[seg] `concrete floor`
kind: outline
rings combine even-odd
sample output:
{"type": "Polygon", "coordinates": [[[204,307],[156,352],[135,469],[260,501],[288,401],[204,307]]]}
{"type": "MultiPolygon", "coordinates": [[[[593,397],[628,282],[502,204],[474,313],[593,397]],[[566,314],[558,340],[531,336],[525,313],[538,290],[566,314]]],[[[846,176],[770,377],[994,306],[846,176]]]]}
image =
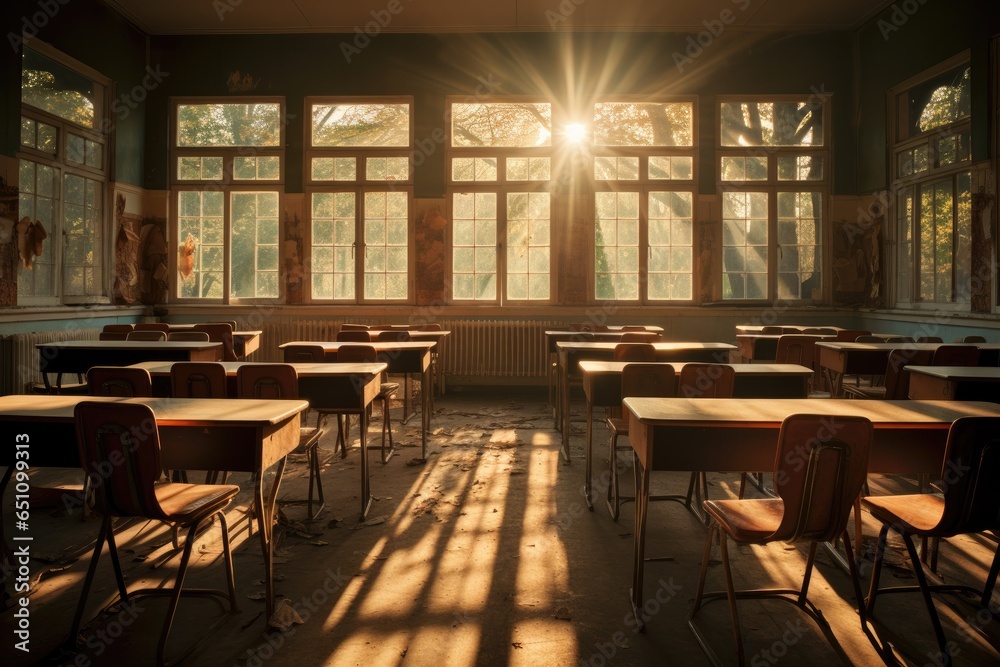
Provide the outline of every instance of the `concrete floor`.
{"type": "MultiPolygon", "coordinates": [[[[229,511],[241,610],[210,635],[205,630],[224,614],[211,601],[189,600],[181,603],[171,645],[175,652],[191,641],[208,639],[184,664],[253,667],[264,665],[600,665],[709,664],[687,625],[705,541],[705,529],[677,503],[655,503],[650,512],[648,555],[669,558],[646,565],[647,630],[640,634],[629,605],[632,541],[632,505],[615,524],[601,501],[589,513],[582,495],[584,457],[581,401],[575,402],[571,465],[562,462],[544,389],[455,389],[436,401],[426,463],[419,463],[419,418],[397,429],[399,454],[383,467],[372,453],[372,489],[377,498],[366,522],[358,522],[358,450],[343,460],[333,455],[333,433],[323,438],[327,508],[316,521],[308,522],[303,504],[285,501],[277,529],[276,591],[289,600],[303,621],[284,633],[266,632],[262,596],[262,565],[257,538],[232,528],[249,504],[245,491],[229,511]]],[[[14,650],[12,610],[0,614],[2,664],[151,665],[166,601],[144,600],[132,611],[100,615],[84,629],[85,645],[75,653],[62,650],[99,524],[42,504],[59,496],[37,491],[32,511],[33,544],[30,654],[14,650]]],[[[788,604],[745,602],[740,607],[748,665],[838,662],[838,655],[815,624],[788,604]]],[[[838,639],[846,660],[860,666],[884,662],[860,626],[849,579],[821,550],[810,592],[838,639]]],[[[893,644],[895,657],[905,664],[936,665],[934,636],[918,595],[881,597],[873,637],[893,644]]],[[[169,585],[179,558],[160,562],[169,551],[169,534],[160,523],[131,523],[118,537],[125,569],[131,585],[169,585]]],[[[803,572],[804,547],[780,544],[732,549],[737,586],[797,586],[803,572]]],[[[957,665],[1000,664],[1000,656],[967,629],[981,626],[1000,646],[1000,633],[989,615],[961,603],[955,612],[941,602],[946,630],[955,643],[957,665]]],[[[952,540],[942,550],[940,569],[948,580],[982,582],[995,545],[975,536],[952,540]]],[[[201,535],[187,585],[224,587],[217,527],[201,535]]],[[[726,664],[736,664],[726,602],[718,602],[699,612],[699,624],[726,664]]],[[[87,617],[114,599],[115,590],[109,560],[104,556],[87,617]]],[[[305,460],[295,458],[288,467],[280,496],[287,500],[305,498],[305,460]]],[[[900,541],[894,541],[883,581],[912,580],[900,541]]],[[[77,483],[79,471],[36,470],[32,479],[35,488],[77,483]]],[[[712,497],[733,496],[739,475],[710,475],[712,497]]],[[[653,479],[660,491],[684,491],[688,476],[662,473],[653,479]]],[[[873,492],[910,491],[909,481],[872,477],[873,492]]],[[[866,576],[878,526],[865,516],[866,576]]],[[[717,547],[709,565],[709,589],[723,586],[717,547]]],[[[598,426],[597,471],[603,471],[607,458],[603,427],[598,426]]],[[[8,536],[12,525],[8,503],[4,510],[8,536]]]]}

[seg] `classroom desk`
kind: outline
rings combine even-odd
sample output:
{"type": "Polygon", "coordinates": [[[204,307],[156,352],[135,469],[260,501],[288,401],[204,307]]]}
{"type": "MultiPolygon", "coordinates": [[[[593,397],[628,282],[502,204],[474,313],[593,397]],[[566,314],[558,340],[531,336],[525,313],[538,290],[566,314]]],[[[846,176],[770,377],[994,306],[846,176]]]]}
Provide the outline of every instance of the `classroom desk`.
{"type": "MultiPolygon", "coordinates": [[[[735,374],[734,397],[757,398],[806,398],[808,394],[808,381],[814,372],[806,367],[794,364],[732,364],[735,374]]],[[[594,407],[622,407],[621,386],[622,369],[628,362],[583,360],[579,362],[587,405],[585,496],[588,508],[593,510],[591,494],[592,488],[592,419],[594,407]]],[[[685,362],[672,364],[679,379],[685,362]]]]}
{"type": "MultiPolygon", "coordinates": [[[[572,375],[578,372],[578,363],[583,360],[612,360],[617,343],[610,342],[557,342],[560,407],[560,419],[556,419],[556,428],[562,430],[562,452],[564,460],[570,462],[569,445],[570,429],[569,406],[569,383],[572,375]]],[[[730,351],[737,349],[733,345],[724,343],[676,342],[657,342],[653,344],[655,351],[655,361],[670,362],[703,362],[728,363],[730,351]]]]}
{"type": "MultiPolygon", "coordinates": [[[[844,330],[840,327],[827,325],[768,325],[768,328],[775,326],[780,327],[785,334],[798,334],[803,333],[808,329],[830,329],[838,331],[844,330]]],[[[738,335],[743,334],[756,334],[761,335],[765,326],[763,325],[736,325],[735,329],[738,335]]]]}
{"type": "MultiPolygon", "coordinates": [[[[641,609],[646,525],[649,493],[649,470],[695,471],[773,472],[778,433],[783,419],[792,414],[814,414],[836,416],[856,415],[870,418],[875,428],[868,470],[872,472],[905,474],[940,473],[948,430],[954,420],[964,416],[1000,417],[1000,405],[982,402],[936,401],[862,401],[843,399],[722,399],[632,398],[623,401],[629,420],[629,435],[637,465],[637,481],[633,538],[633,580],[630,594],[634,611],[641,609]]],[[[835,430],[835,418],[829,428],[835,430]]]]}
{"type": "MultiPolygon", "coordinates": [[[[245,400],[237,402],[225,399],[120,398],[112,397],[9,395],[0,397],[0,463],[8,468],[0,484],[0,499],[13,473],[15,435],[24,433],[29,436],[30,467],[81,467],[75,431],[74,408],[81,401],[141,403],[151,406],[156,418],[161,445],[161,463],[165,469],[206,470],[223,470],[254,473],[254,499],[264,562],[267,616],[271,617],[275,607],[272,570],[272,531],[274,507],[287,456],[299,443],[300,416],[309,406],[303,400],[245,400]],[[265,498],[263,484],[264,472],[272,467],[276,469],[273,483],[265,498]]],[[[0,514],[0,542],[8,549],[2,533],[2,518],[0,514]]]]}
{"type": "MultiPolygon", "coordinates": [[[[251,354],[259,349],[263,330],[240,330],[238,331],[233,331],[234,352],[239,359],[244,359],[251,354]]],[[[168,324],[170,332],[181,331],[191,331],[197,324],[168,324]]]]}
{"type": "MultiPolygon", "coordinates": [[[[294,345],[307,345],[323,347],[328,362],[336,362],[338,349],[342,346],[363,345],[373,346],[380,357],[387,365],[387,372],[404,374],[417,373],[421,374],[421,458],[426,458],[426,437],[430,427],[430,365],[431,350],[436,343],[429,341],[383,342],[359,343],[355,342],[295,341],[282,344],[278,348],[294,345]]],[[[409,419],[410,402],[411,400],[408,384],[404,394],[404,423],[409,419]]]]}
{"type": "Polygon", "coordinates": [[[36,344],[40,359],[39,366],[47,391],[51,391],[48,374],[53,373],[57,374],[56,389],[60,388],[62,375],[67,373],[78,374],[86,373],[92,366],[126,366],[148,360],[173,361],[216,361],[222,358],[223,347],[221,342],[157,341],[62,341],[36,344]]]}
{"type": "MultiPolygon", "coordinates": [[[[358,414],[361,420],[360,435],[361,461],[361,514],[362,520],[366,517],[372,503],[367,451],[367,408],[378,395],[380,375],[388,366],[384,363],[291,363],[298,375],[299,398],[307,400],[311,409],[344,414],[358,414]]],[[[154,362],[141,362],[133,366],[147,369],[152,377],[155,395],[169,396],[170,390],[170,373],[174,362],[154,362]]],[[[230,396],[235,398],[237,394],[236,385],[237,370],[243,365],[253,365],[257,362],[220,362],[226,370],[230,396]]]]}
{"type": "MultiPolygon", "coordinates": [[[[750,361],[775,361],[778,344],[781,335],[766,334],[741,334],[736,336],[738,349],[741,358],[750,361]]],[[[835,335],[817,335],[818,337],[831,340],[835,339],[835,335]]]]}
{"type": "Polygon", "coordinates": [[[1000,403],[1000,368],[994,367],[916,366],[912,365],[906,367],[910,374],[909,398],[923,400],[940,400],[985,401],[1000,403]]]}
{"type": "MultiPolygon", "coordinates": [[[[884,375],[887,369],[889,353],[893,350],[935,350],[944,343],[861,343],[851,342],[821,341],[816,343],[817,359],[825,379],[829,380],[833,389],[832,396],[840,396],[843,376],[848,374],[867,375],[884,375]]],[[[1000,343],[978,343],[974,345],[980,349],[980,366],[998,366],[997,362],[1000,357],[1000,343]]]]}

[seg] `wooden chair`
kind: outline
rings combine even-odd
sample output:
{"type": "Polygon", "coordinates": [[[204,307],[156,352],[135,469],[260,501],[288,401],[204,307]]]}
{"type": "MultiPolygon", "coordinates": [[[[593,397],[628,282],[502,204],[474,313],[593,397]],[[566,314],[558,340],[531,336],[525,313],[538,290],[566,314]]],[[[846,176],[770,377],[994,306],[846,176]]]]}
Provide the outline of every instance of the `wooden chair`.
{"type": "Polygon", "coordinates": [[[906,365],[930,365],[934,350],[918,350],[894,349],[889,354],[884,386],[865,387],[861,386],[845,386],[842,391],[850,398],[869,399],[904,400],[908,399],[909,373],[906,369],[906,365]]]}
{"type": "Polygon", "coordinates": [[[943,344],[938,347],[934,353],[931,365],[938,366],[963,366],[967,367],[978,366],[979,362],[980,352],[979,348],[973,345],[955,345],[943,344]]]}
{"type": "Polygon", "coordinates": [[[647,342],[641,343],[631,343],[625,342],[616,345],[613,352],[613,361],[641,362],[655,362],[655,349],[652,344],[647,342]]]}
{"type": "Polygon", "coordinates": [[[346,323],[342,323],[339,331],[356,330],[368,330],[369,326],[364,324],[346,323]]]}
{"type": "Polygon", "coordinates": [[[127,334],[132,332],[135,327],[131,324],[109,324],[104,326],[99,335],[99,340],[126,340],[127,334]]]}
{"type": "MultiPolygon", "coordinates": [[[[298,386],[298,376],[293,366],[286,364],[262,364],[241,365],[237,370],[237,395],[241,398],[270,399],[294,399],[299,397],[298,386]]],[[[313,520],[325,506],[318,450],[318,443],[322,434],[318,428],[304,427],[300,429],[299,444],[296,451],[306,453],[309,463],[308,516],[313,520]],[[316,493],[318,508],[313,509],[314,486],[316,493]]]]}
{"type": "Polygon", "coordinates": [[[868,330],[852,330],[846,329],[837,331],[835,335],[835,340],[841,342],[855,342],[859,336],[867,336],[872,334],[872,332],[868,330]]]}
{"type": "Polygon", "coordinates": [[[785,333],[784,329],[779,326],[763,326],[761,330],[761,335],[781,335],[785,333]]]}
{"type": "Polygon", "coordinates": [[[943,338],[936,336],[923,336],[916,338],[916,343],[943,343],[943,338]]]}
{"type": "Polygon", "coordinates": [[[913,541],[914,537],[939,539],[997,529],[997,517],[1000,510],[1000,486],[996,483],[1000,475],[1000,418],[967,417],[955,420],[949,431],[942,470],[943,494],[915,494],[866,497],[862,501],[873,517],[884,524],[879,533],[869,592],[863,616],[873,616],[877,597],[883,594],[901,592],[921,592],[945,666],[951,664],[951,655],[941,622],[933,602],[932,593],[957,592],[975,594],[983,609],[990,608],[990,601],[1000,568],[1000,549],[995,553],[983,590],[963,585],[929,585],[913,541]],[[898,532],[905,544],[917,585],[880,588],[879,583],[889,529],[898,532]]]}
{"type": "Polygon", "coordinates": [[[977,335],[968,335],[970,336],[959,337],[954,340],[955,343],[986,343],[987,341],[985,337],[977,335]]]}
{"type": "Polygon", "coordinates": [[[319,345],[296,344],[298,345],[286,345],[283,349],[283,358],[285,363],[322,363],[326,362],[326,353],[324,347],[319,345]]]}
{"type": "Polygon", "coordinates": [[[95,366],[88,371],[88,393],[93,396],[140,397],[152,397],[152,385],[150,373],[143,368],[129,367],[95,366]]]}
{"type": "MultiPolygon", "coordinates": [[[[148,406],[140,404],[110,404],[85,401],[78,404],[74,412],[81,461],[96,491],[98,508],[103,518],[70,631],[71,641],[77,644],[89,593],[93,585],[100,556],[107,541],[121,603],[126,603],[143,596],[170,595],[165,620],[157,643],[156,660],[158,665],[166,665],[166,645],[181,595],[227,599],[230,614],[238,611],[232,559],[225,510],[239,490],[237,485],[195,485],[161,481],[160,446],[154,413],[148,406]],[[188,531],[173,588],[148,588],[128,591],[117,548],[113,524],[115,517],[136,517],[162,521],[188,531]],[[209,525],[214,517],[218,518],[222,535],[223,556],[228,592],[202,589],[182,589],[196,534],[201,527],[209,525]],[[107,461],[118,461],[122,463],[109,466],[107,461]]],[[[212,637],[212,631],[226,620],[226,615],[209,628],[199,627],[200,642],[187,649],[183,657],[212,637]]]]}
{"type": "Polygon", "coordinates": [[[169,333],[170,329],[169,325],[165,323],[138,323],[134,325],[133,331],[157,331],[165,333],[163,334],[169,333]]]}
{"type": "MultiPolygon", "coordinates": [[[[732,398],[735,381],[735,370],[731,365],[711,363],[686,363],[681,369],[676,395],[680,398],[732,398]]],[[[700,505],[702,500],[708,500],[707,473],[703,472],[691,472],[685,504],[690,510],[694,498],[696,507],[700,505]]],[[[741,492],[743,487],[741,482],[741,492]]]]}
{"type": "Polygon", "coordinates": [[[192,330],[208,333],[210,342],[221,342],[223,345],[223,352],[222,361],[238,361],[239,359],[235,353],[235,349],[233,335],[234,328],[231,322],[218,322],[216,323],[203,323],[194,325],[192,330]]]}
{"type": "MultiPolygon", "coordinates": [[[[677,378],[675,369],[671,364],[655,363],[628,363],[623,368],[621,378],[621,393],[622,399],[630,397],[672,397],[676,395],[677,378]]],[[[632,451],[631,445],[619,446],[618,439],[623,436],[627,438],[629,429],[628,421],[620,416],[610,416],[606,421],[606,425],[611,435],[609,457],[610,482],[608,487],[606,500],[608,508],[614,521],[618,520],[622,502],[634,501],[634,495],[626,497],[620,495],[618,475],[618,454],[622,451],[632,451]]],[[[663,498],[657,497],[650,500],[663,498]]]]}
{"type": "Polygon", "coordinates": [[[819,336],[800,334],[783,334],[778,340],[775,359],[775,363],[782,364],[796,364],[814,369],[814,375],[809,383],[811,393],[816,384],[816,364],[815,343],[824,339],[819,336]]]}
{"type": "Polygon", "coordinates": [[[171,385],[171,395],[176,398],[225,398],[229,397],[227,374],[225,367],[219,362],[176,362],[171,367],[170,373],[171,385]]]}
{"type": "Polygon", "coordinates": [[[150,341],[154,342],[165,341],[167,340],[167,335],[164,331],[150,330],[136,330],[126,335],[126,341],[150,341]]]}
{"type": "Polygon", "coordinates": [[[199,331],[175,331],[167,334],[167,341],[207,342],[211,341],[208,332],[199,331]]]}
{"type": "Polygon", "coordinates": [[[369,330],[342,330],[337,334],[336,338],[337,342],[371,342],[372,339],[369,330]]]}
{"type": "Polygon", "coordinates": [[[838,330],[833,328],[819,327],[808,327],[800,332],[807,335],[813,335],[836,336],[838,330]]]}
{"type": "Polygon", "coordinates": [[[886,342],[885,338],[880,336],[870,335],[860,335],[852,342],[863,343],[879,343],[886,342]]]}
{"type": "Polygon", "coordinates": [[[382,330],[377,335],[377,341],[382,342],[405,342],[410,341],[411,337],[407,330],[382,330]]]}
{"type": "Polygon", "coordinates": [[[811,415],[792,415],[785,419],[780,428],[774,470],[776,498],[706,501],[703,506],[711,521],[707,537],[696,598],[688,625],[714,664],[722,664],[694,620],[704,603],[728,598],[739,665],[746,661],[736,600],[768,598],[790,602],[814,619],[835,646],[839,648],[819,610],[808,599],[808,589],[818,543],[840,538],[844,541],[852,582],[864,623],[860,583],[847,524],[852,505],[865,481],[873,432],[872,424],[867,418],[811,415]],[[737,591],[734,586],[728,546],[728,537],[740,544],[765,544],[776,541],[810,543],[802,587],[798,590],[774,589],[737,591]],[[712,546],[717,532],[726,584],[726,592],[704,593],[712,546]],[[820,439],[816,434],[833,431],[829,439],[820,439]],[[832,419],[837,429],[829,427],[832,419]]]}
{"type": "Polygon", "coordinates": [[[620,341],[622,343],[650,343],[655,341],[660,338],[660,334],[656,332],[634,331],[627,331],[622,333],[620,341]]]}
{"type": "Polygon", "coordinates": [[[889,336],[884,338],[883,337],[883,342],[888,343],[900,344],[901,343],[915,343],[914,339],[910,336],[889,336]]]}
{"type": "MultiPolygon", "coordinates": [[[[399,384],[392,382],[381,382],[378,397],[382,405],[383,419],[382,438],[380,447],[381,453],[381,462],[385,465],[395,452],[392,436],[391,417],[390,407],[392,398],[399,389],[399,384]],[[386,445],[386,436],[388,432],[388,449],[386,445]]],[[[373,345],[349,345],[338,348],[337,362],[372,363],[380,361],[379,355],[373,345]]],[[[348,436],[349,417],[345,417],[343,430],[345,443],[348,436]]],[[[338,427],[340,422],[338,418],[338,427]]]]}
{"type": "Polygon", "coordinates": [[[128,335],[127,333],[113,332],[107,332],[101,331],[98,336],[98,340],[103,341],[122,341],[127,340],[128,335]]]}

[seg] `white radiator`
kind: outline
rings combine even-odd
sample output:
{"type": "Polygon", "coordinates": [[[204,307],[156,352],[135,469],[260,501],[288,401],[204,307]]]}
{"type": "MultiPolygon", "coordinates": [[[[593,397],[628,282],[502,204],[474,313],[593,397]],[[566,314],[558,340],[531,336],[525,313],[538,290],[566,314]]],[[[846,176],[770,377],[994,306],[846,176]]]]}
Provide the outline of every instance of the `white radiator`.
{"type": "MultiPolygon", "coordinates": [[[[31,383],[43,382],[39,369],[39,354],[35,347],[36,344],[68,340],[98,340],[100,330],[96,328],[88,328],[14,334],[0,338],[0,361],[2,368],[0,375],[0,395],[26,393],[31,383]]],[[[75,378],[64,378],[70,382],[76,382],[75,378]]]]}

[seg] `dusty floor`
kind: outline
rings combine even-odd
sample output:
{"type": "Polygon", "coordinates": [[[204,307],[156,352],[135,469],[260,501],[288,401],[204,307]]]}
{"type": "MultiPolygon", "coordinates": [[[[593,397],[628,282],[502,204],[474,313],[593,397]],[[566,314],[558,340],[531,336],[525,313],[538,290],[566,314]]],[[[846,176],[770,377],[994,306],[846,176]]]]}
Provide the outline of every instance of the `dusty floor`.
{"type": "MultiPolygon", "coordinates": [[[[603,484],[598,480],[595,512],[587,511],[582,494],[584,456],[581,400],[574,403],[573,463],[563,464],[544,389],[490,390],[456,389],[436,401],[426,463],[413,465],[419,453],[418,417],[396,430],[400,453],[383,467],[372,452],[372,489],[377,498],[366,522],[358,523],[358,450],[343,460],[333,455],[333,433],[323,438],[327,508],[316,521],[305,521],[305,465],[302,459],[291,461],[279,494],[283,499],[276,564],[277,592],[291,602],[303,621],[284,633],[265,633],[259,543],[238,520],[250,501],[245,491],[229,511],[241,610],[210,635],[205,629],[224,615],[212,601],[182,601],[171,642],[174,653],[192,640],[208,639],[184,664],[253,667],[261,665],[600,665],[709,664],[687,626],[705,540],[705,529],[677,503],[657,503],[651,508],[648,555],[669,558],[646,565],[647,630],[640,634],[627,600],[631,574],[632,505],[625,505],[620,521],[613,523],[603,503],[603,484]]],[[[75,653],[62,651],[99,523],[42,503],[53,494],[38,493],[34,505],[30,654],[14,650],[12,610],[0,614],[2,664],[151,664],[166,601],[146,599],[133,608],[99,616],[84,629],[85,644],[75,653]]],[[[788,604],[747,602],[740,605],[748,663],[754,666],[837,661],[837,655],[814,624],[788,604]]],[[[883,662],[859,624],[849,578],[821,551],[810,591],[850,661],[861,666],[883,662]]],[[[918,595],[879,599],[877,637],[893,643],[905,664],[937,665],[933,635],[918,595]]],[[[169,559],[169,535],[160,523],[132,523],[118,537],[126,571],[132,585],[168,585],[179,558],[169,559]]],[[[805,559],[804,548],[781,544],[733,549],[737,586],[797,586],[805,559]]],[[[1000,632],[989,616],[961,603],[954,612],[942,603],[946,630],[955,643],[958,665],[999,664],[1000,658],[967,629],[981,626],[1000,645],[1000,632]]],[[[983,581],[993,545],[979,536],[952,540],[942,551],[940,569],[948,579],[983,581]]],[[[224,588],[217,527],[200,536],[188,584],[224,588]]],[[[698,621],[724,661],[736,664],[725,601],[703,608],[698,621]]],[[[112,600],[115,592],[109,560],[104,556],[87,617],[112,600]]],[[[912,580],[899,541],[893,542],[884,581],[912,580]]],[[[77,483],[78,471],[37,470],[32,482],[37,487],[77,483]]],[[[710,475],[713,498],[734,494],[738,475],[710,475]]],[[[687,487],[687,475],[664,474],[653,479],[655,486],[677,492],[687,487]]],[[[908,481],[872,477],[873,492],[908,489],[908,481]]],[[[607,464],[604,427],[596,426],[598,474],[607,464]]],[[[870,560],[877,526],[866,515],[864,551],[870,560]]],[[[716,548],[709,572],[709,589],[723,586],[716,548]]],[[[12,525],[9,494],[4,511],[8,536],[12,525]]]]}

